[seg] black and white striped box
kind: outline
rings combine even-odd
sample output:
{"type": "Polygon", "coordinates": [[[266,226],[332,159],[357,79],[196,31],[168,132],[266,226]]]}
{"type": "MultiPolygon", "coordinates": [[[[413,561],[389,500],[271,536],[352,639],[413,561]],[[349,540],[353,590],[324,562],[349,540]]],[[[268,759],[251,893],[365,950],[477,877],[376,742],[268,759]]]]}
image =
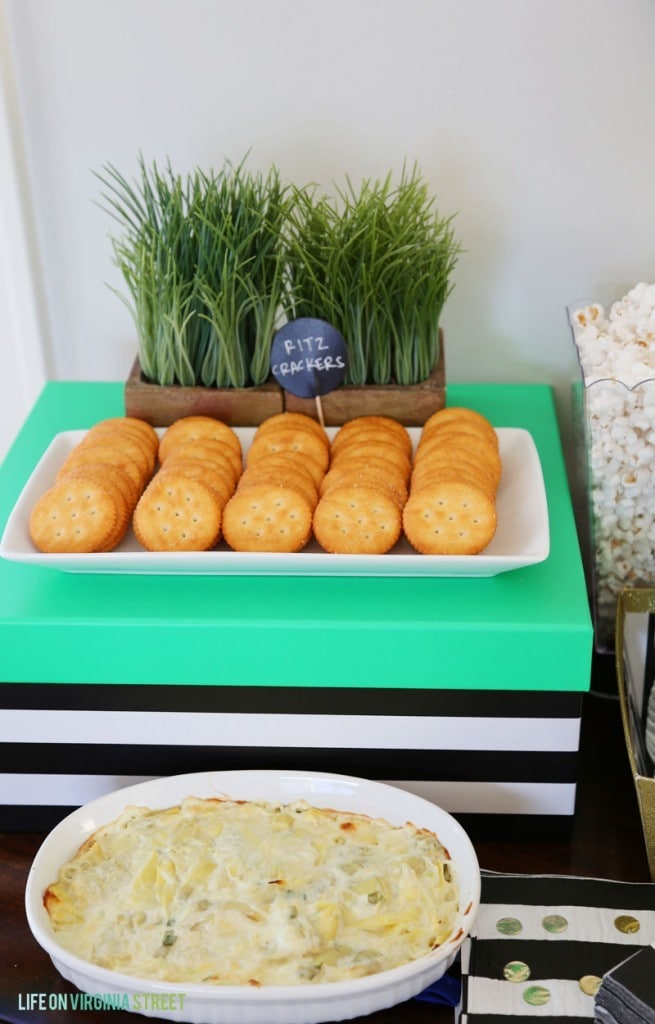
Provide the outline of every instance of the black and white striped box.
{"type": "Polygon", "coordinates": [[[3,828],[48,828],[72,809],[117,788],[150,778],[196,771],[263,768],[336,772],[389,782],[431,799],[458,817],[473,835],[504,831],[520,818],[521,830],[552,835],[554,828],[568,829],[574,812],[582,698],[579,692],[437,690],[397,688],[72,684],[4,684],[0,685],[0,804],[3,828]]]}

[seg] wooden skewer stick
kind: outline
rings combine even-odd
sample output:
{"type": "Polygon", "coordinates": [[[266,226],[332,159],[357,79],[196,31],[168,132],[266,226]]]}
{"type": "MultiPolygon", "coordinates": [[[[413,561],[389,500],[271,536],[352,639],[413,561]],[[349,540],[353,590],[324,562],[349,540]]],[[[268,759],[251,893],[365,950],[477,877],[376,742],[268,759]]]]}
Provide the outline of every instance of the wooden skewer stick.
{"type": "Polygon", "coordinates": [[[325,428],[325,424],[324,417],[321,400],[320,396],[316,394],[315,399],[319,422],[322,427],[325,428]]]}

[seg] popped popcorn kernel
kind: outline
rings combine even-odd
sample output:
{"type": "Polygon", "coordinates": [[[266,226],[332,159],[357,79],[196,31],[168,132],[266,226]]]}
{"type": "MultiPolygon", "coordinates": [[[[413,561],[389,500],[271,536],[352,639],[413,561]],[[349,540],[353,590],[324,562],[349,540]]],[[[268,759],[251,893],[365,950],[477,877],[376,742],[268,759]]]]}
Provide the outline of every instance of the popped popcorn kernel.
{"type": "Polygon", "coordinates": [[[597,641],[602,646],[612,647],[618,593],[624,585],[655,584],[655,284],[640,282],[610,306],[608,316],[600,304],[587,304],[573,311],[570,320],[584,383],[588,465],[593,543],[593,567],[597,641]]]}

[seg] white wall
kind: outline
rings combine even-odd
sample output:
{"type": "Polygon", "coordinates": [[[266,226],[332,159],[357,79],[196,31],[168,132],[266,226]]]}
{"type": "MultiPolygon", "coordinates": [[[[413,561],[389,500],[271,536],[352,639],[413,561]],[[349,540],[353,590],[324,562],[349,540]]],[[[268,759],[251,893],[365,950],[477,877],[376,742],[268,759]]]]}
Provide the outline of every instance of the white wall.
{"type": "Polygon", "coordinates": [[[648,0],[203,0],[5,0],[46,302],[46,327],[52,342],[51,375],[61,378],[125,379],[136,349],[129,313],[105,285],[118,282],[108,239],[111,221],[96,205],[100,187],[92,172],[108,160],[131,176],[140,150],[147,160],[170,158],[176,171],[239,159],[250,149],[250,167],[265,169],[274,161],[287,179],[326,184],[399,170],[404,159],[418,161],[444,213],[457,212],[456,227],[465,251],[456,273],[456,287],[443,315],[450,380],[546,381],[566,395],[571,363],[564,305],[577,296],[618,297],[639,280],[655,280],[654,118],[655,86],[655,4],[648,0]]]}
{"type": "Polygon", "coordinates": [[[41,277],[38,267],[38,244],[35,233],[34,214],[29,188],[29,177],[26,170],[22,128],[15,87],[14,67],[2,1],[0,0],[0,461],[4,455],[48,376],[47,363],[48,356],[47,327],[43,317],[43,303],[40,291],[41,277]]]}

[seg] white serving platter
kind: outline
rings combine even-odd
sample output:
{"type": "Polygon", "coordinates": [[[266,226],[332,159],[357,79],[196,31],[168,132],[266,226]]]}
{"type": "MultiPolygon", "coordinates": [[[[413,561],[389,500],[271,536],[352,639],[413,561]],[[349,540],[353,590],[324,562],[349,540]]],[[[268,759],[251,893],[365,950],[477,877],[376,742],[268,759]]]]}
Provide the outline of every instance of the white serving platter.
{"type": "Polygon", "coordinates": [[[197,1024],[309,1024],[350,1019],[409,1000],[439,979],[454,961],[475,920],[480,904],[480,870],[472,843],[461,825],[446,811],[419,796],[387,784],[349,776],[317,772],[252,770],[248,771],[204,772],[162,778],[117,790],[74,811],[54,828],[37,852],[28,877],[25,898],[26,914],[32,933],[62,976],[84,991],[91,994],[124,996],[135,1007],[134,994],[184,995],[183,1006],[171,1010],[147,1009],[140,998],[138,1013],[197,1024]],[[188,796],[291,802],[302,798],[313,805],[381,817],[395,826],[410,822],[435,833],[449,852],[460,892],[459,910],[450,936],[436,949],[417,960],[389,970],[350,981],[291,986],[223,986],[171,983],[121,974],[82,960],[60,946],[43,904],[43,891],[54,881],[60,868],[98,827],[113,820],[130,804],[158,809],[173,806],[188,796]]]}
{"type": "MultiPolygon", "coordinates": [[[[291,554],[235,552],[223,542],[209,552],[152,552],[143,550],[130,530],[118,547],[110,552],[83,554],[45,554],[37,551],[30,538],[28,528],[29,515],[36,500],[52,483],[67,454],[84,435],[84,431],[63,432],[56,435],[31,474],[7,522],[0,544],[0,556],[5,559],[73,573],[237,575],[274,575],[424,577],[488,577],[542,562],[549,556],[550,540],[547,501],[541,464],[533,438],[528,431],[518,428],[497,428],[503,471],[497,494],[498,525],[494,538],[481,555],[422,556],[403,538],[385,555],[329,555],[313,540],[300,552],[291,554]]],[[[246,454],[256,428],[235,428],[246,454]]],[[[420,437],[420,428],[407,428],[415,445],[420,437]]],[[[328,428],[332,437],[337,428],[328,428]]]]}

